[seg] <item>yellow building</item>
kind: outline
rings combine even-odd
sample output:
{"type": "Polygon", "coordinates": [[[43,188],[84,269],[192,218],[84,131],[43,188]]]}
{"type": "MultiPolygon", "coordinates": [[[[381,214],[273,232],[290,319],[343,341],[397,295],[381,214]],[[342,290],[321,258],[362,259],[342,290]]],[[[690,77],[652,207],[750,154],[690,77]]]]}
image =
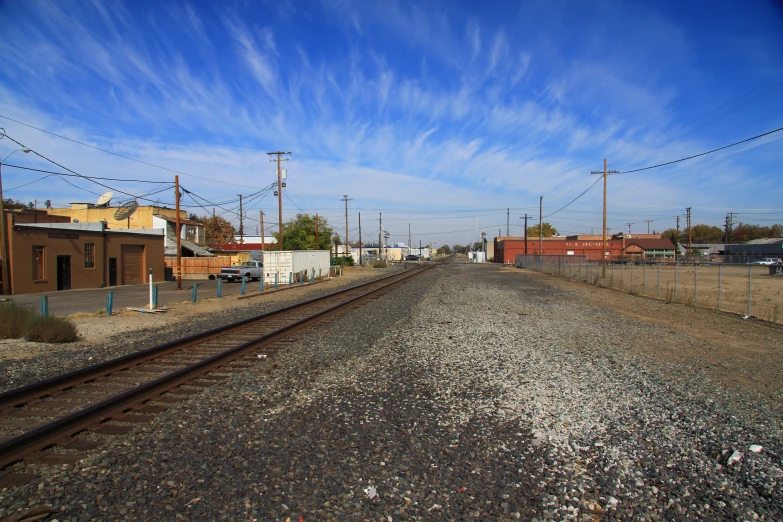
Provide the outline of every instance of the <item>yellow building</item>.
{"type": "MultiPolygon", "coordinates": [[[[140,206],[126,219],[117,220],[114,216],[119,207],[101,206],[89,203],[72,203],[70,208],[51,208],[47,210],[50,215],[65,216],[70,217],[72,222],[81,222],[85,223],[105,221],[108,228],[113,230],[122,229],[136,229],[153,228],[153,217],[157,216],[164,217],[176,218],[176,210],[165,207],[151,206],[140,206]]],[[[184,221],[187,217],[186,211],[180,211],[180,219],[184,221]]]]}

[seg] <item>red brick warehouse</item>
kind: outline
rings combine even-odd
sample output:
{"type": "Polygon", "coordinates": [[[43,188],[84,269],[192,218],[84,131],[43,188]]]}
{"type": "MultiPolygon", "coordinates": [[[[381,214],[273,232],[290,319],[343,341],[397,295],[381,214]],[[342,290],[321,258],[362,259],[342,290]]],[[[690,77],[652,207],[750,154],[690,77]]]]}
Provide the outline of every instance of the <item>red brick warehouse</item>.
{"type": "MultiPolygon", "coordinates": [[[[578,235],[577,236],[555,237],[546,237],[541,241],[536,237],[528,237],[527,244],[527,255],[533,255],[543,254],[548,255],[563,255],[586,256],[586,260],[602,260],[602,235],[578,235]]],[[[525,243],[524,238],[514,237],[497,237],[494,241],[494,261],[513,265],[516,255],[525,255],[525,243]]],[[[621,236],[607,236],[606,246],[607,259],[619,258],[623,255],[624,242],[621,236]]]]}

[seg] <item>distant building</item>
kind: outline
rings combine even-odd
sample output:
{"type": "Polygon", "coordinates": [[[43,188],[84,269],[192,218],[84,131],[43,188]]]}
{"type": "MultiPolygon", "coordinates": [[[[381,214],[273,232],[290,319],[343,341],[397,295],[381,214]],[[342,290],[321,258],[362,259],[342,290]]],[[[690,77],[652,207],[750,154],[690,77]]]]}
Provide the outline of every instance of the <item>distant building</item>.
{"type": "Polygon", "coordinates": [[[734,244],[730,245],[730,253],[733,255],[741,255],[765,257],[773,257],[778,258],[783,257],[783,238],[765,238],[761,239],[752,240],[742,244],[734,244]]]}

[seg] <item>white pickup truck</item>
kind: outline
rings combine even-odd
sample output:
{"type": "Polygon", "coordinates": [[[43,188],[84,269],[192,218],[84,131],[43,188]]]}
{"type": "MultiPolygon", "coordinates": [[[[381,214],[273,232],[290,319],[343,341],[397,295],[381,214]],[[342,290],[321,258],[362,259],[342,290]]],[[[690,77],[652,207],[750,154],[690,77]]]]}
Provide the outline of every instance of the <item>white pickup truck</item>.
{"type": "Polygon", "coordinates": [[[220,278],[229,282],[236,280],[241,280],[243,276],[248,280],[259,280],[263,275],[263,265],[262,261],[244,261],[241,265],[221,269],[220,278]]]}

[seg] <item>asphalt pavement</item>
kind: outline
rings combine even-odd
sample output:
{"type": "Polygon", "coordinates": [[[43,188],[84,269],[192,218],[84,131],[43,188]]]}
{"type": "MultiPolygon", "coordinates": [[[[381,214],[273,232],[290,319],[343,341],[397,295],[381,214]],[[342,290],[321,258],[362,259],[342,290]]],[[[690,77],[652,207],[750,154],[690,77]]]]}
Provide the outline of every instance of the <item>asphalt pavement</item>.
{"type": "MultiPolygon", "coordinates": [[[[32,307],[41,310],[43,296],[48,296],[48,314],[65,316],[80,312],[93,313],[107,309],[109,291],[113,294],[113,311],[117,312],[128,307],[139,308],[147,308],[149,304],[149,284],[137,284],[95,289],[83,289],[14,295],[5,297],[21,305],[32,307]]],[[[168,304],[192,299],[194,283],[197,285],[197,299],[217,298],[217,281],[203,280],[183,280],[180,290],[176,282],[169,281],[154,283],[158,288],[158,307],[168,304]]],[[[222,286],[222,296],[240,295],[242,284],[224,282],[222,286]]],[[[247,294],[259,291],[259,282],[246,282],[246,290],[247,294]]],[[[265,291],[273,289],[273,285],[266,284],[265,291]]]]}

